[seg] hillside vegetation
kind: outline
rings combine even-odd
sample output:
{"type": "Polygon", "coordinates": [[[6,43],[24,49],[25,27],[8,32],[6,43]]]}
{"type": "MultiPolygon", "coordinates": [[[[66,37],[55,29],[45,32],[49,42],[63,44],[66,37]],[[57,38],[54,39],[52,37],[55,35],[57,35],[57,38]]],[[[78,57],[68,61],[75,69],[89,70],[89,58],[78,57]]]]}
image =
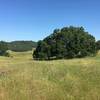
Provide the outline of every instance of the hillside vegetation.
{"type": "Polygon", "coordinates": [[[6,43],[8,44],[8,49],[14,51],[18,52],[22,52],[32,50],[32,48],[36,48],[37,43],[33,41],[14,41],[6,43]]]}
{"type": "Polygon", "coordinates": [[[10,50],[10,53],[11,57],[0,57],[0,100],[100,100],[100,53],[95,57],[90,57],[78,59],[67,60],[63,60],[43,61],[36,61],[32,59],[32,52],[16,52],[18,53],[12,52],[10,50]]]}
{"type": "Polygon", "coordinates": [[[0,56],[8,56],[9,58],[10,55],[7,51],[9,50],[17,52],[23,52],[33,50],[31,49],[36,48],[37,44],[36,42],[32,41],[14,41],[10,42],[0,41],[0,56]]]}

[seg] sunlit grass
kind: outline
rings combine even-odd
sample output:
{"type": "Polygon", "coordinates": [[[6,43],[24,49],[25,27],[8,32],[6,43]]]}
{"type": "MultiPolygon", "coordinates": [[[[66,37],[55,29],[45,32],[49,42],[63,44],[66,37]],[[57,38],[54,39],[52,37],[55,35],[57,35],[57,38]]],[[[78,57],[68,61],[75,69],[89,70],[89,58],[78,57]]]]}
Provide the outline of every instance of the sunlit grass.
{"type": "Polygon", "coordinates": [[[100,100],[100,52],[96,57],[92,57],[81,59],[63,60],[43,61],[34,61],[32,58],[32,52],[25,52],[21,53],[9,52],[11,53],[11,57],[7,58],[8,57],[0,57],[0,100],[100,100]]]}

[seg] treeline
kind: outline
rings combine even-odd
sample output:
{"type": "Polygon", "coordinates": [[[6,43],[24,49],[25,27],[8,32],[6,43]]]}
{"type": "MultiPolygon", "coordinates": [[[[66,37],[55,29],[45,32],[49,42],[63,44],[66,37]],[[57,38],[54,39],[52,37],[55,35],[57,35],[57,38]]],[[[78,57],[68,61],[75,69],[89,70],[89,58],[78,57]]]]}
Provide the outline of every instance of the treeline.
{"type": "Polygon", "coordinates": [[[8,49],[16,52],[22,52],[32,50],[32,48],[36,48],[37,44],[36,42],[32,41],[15,41],[7,43],[8,47],[8,49]]]}
{"type": "Polygon", "coordinates": [[[40,60],[45,60],[56,59],[60,59],[65,58],[63,59],[76,58],[88,56],[92,56],[96,55],[97,52],[100,48],[100,41],[96,42],[95,37],[90,34],[89,33],[85,31],[83,27],[75,27],[71,26],[69,27],[65,27],[61,29],[55,29],[53,33],[47,37],[37,43],[37,47],[33,54],[33,58],[40,60]]]}
{"type": "Polygon", "coordinates": [[[0,41],[0,56],[9,56],[9,53],[7,52],[8,48],[8,46],[6,42],[0,41]]]}
{"type": "Polygon", "coordinates": [[[32,41],[18,41],[8,42],[0,41],[0,56],[10,56],[8,52],[7,51],[9,50],[17,52],[21,52],[28,51],[32,50],[32,48],[36,48],[37,44],[36,42],[32,41]]]}

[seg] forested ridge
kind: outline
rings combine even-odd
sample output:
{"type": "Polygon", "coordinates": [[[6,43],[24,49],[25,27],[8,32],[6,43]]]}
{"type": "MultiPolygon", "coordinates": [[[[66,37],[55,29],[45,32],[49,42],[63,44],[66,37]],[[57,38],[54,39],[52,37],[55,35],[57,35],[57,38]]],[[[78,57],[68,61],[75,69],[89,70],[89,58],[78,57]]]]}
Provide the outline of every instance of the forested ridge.
{"type": "Polygon", "coordinates": [[[31,48],[36,48],[37,43],[33,41],[14,41],[7,43],[8,47],[8,49],[14,51],[18,52],[29,51],[33,49],[31,48]]]}
{"type": "Polygon", "coordinates": [[[37,43],[33,41],[14,41],[10,42],[0,41],[0,56],[9,56],[9,53],[6,51],[10,50],[12,51],[19,52],[30,51],[34,48],[36,48],[37,43]]]}

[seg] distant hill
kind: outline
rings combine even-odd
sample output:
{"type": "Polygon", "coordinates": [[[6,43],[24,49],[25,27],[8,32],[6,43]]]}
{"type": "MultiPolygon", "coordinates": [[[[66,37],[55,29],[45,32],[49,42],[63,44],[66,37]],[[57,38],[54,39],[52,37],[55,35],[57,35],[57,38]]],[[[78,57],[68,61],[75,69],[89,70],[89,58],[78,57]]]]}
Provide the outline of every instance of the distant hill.
{"type": "Polygon", "coordinates": [[[8,42],[7,45],[8,45],[8,49],[13,51],[20,52],[32,50],[32,48],[36,48],[37,43],[33,41],[11,41],[13,42],[8,42]]]}

